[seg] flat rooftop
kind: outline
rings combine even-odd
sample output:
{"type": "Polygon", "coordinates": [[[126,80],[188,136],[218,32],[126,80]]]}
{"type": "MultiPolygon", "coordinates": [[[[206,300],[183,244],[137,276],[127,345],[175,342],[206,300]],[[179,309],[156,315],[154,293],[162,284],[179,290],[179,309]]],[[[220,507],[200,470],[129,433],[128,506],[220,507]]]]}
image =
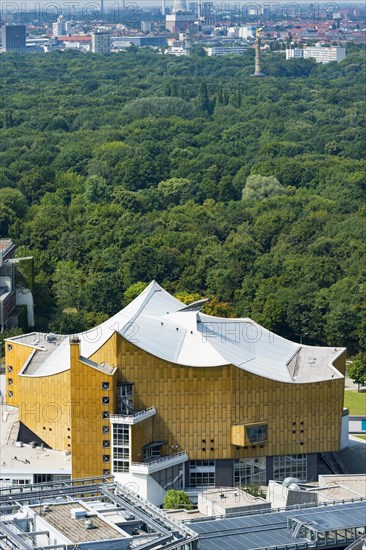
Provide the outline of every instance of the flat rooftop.
{"type": "Polygon", "coordinates": [[[348,499],[363,497],[366,498],[366,474],[346,474],[342,475],[327,475],[319,476],[319,486],[317,490],[320,502],[325,501],[330,501],[348,499]]]}
{"type": "Polygon", "coordinates": [[[246,506],[261,505],[265,504],[269,507],[269,503],[263,498],[253,496],[246,492],[237,488],[220,488],[216,489],[209,489],[198,496],[204,502],[217,502],[222,509],[228,509],[245,507],[246,506]]]}
{"type": "Polygon", "coordinates": [[[56,451],[44,448],[38,447],[33,448],[25,443],[22,448],[16,445],[19,428],[19,420],[18,409],[13,407],[8,406],[0,402],[1,427],[0,432],[0,467],[1,477],[6,478],[7,474],[31,475],[37,473],[49,473],[63,475],[71,475],[71,455],[66,455],[61,451],[56,451]]]}
{"type": "Polygon", "coordinates": [[[74,543],[102,540],[119,539],[127,536],[123,531],[108,523],[96,514],[91,512],[79,502],[72,502],[63,504],[53,504],[47,508],[51,511],[44,512],[41,506],[31,507],[38,515],[42,515],[43,519],[49,524],[56,529],[74,543]],[[84,509],[88,517],[84,517],[79,519],[74,519],[71,515],[72,509],[84,509]],[[95,527],[92,529],[86,529],[85,524],[85,519],[91,519],[95,527]]]}

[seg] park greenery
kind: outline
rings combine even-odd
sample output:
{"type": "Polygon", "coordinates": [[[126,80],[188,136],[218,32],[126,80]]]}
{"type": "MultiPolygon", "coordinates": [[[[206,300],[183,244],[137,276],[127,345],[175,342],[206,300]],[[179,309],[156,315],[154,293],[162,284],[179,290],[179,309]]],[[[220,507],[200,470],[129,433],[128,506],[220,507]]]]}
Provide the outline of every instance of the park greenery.
{"type": "Polygon", "coordinates": [[[193,507],[192,503],[188,495],[185,491],[181,490],[175,490],[171,489],[166,492],[164,499],[164,509],[192,509],[193,507]]]}
{"type": "Polygon", "coordinates": [[[348,375],[354,383],[358,385],[358,391],[360,390],[360,386],[365,384],[366,378],[366,353],[361,352],[356,355],[351,363],[347,367],[347,371],[348,375]]]}
{"type": "Polygon", "coordinates": [[[350,416],[366,416],[366,393],[357,391],[347,390],[344,394],[344,406],[349,410],[350,416]]]}
{"type": "Polygon", "coordinates": [[[322,345],[347,346],[352,354],[366,349],[365,254],[366,230],[364,141],[366,124],[364,51],[361,46],[350,46],[345,61],[323,65],[297,58],[286,62],[281,52],[270,52],[263,56],[266,79],[252,79],[254,51],[234,58],[209,58],[198,53],[186,58],[162,55],[147,49],[130,48],[126,53],[101,56],[70,51],[29,55],[3,54],[0,58],[0,120],[2,136],[0,144],[0,237],[11,237],[18,246],[18,255],[34,256],[34,289],[37,329],[69,333],[93,326],[119,310],[153,279],[181,298],[212,297],[210,313],[249,317],[287,338],[322,345]]]}

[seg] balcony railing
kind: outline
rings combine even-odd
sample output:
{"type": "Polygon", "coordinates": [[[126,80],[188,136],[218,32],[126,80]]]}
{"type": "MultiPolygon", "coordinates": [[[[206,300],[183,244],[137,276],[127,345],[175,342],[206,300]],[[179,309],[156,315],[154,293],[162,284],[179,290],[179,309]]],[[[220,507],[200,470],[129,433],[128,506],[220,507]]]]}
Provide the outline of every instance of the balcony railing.
{"type": "Polygon", "coordinates": [[[188,461],[189,458],[187,453],[185,451],[181,451],[181,452],[166,456],[160,458],[152,461],[146,462],[135,462],[131,463],[130,471],[133,473],[146,474],[150,474],[181,463],[188,461]]]}
{"type": "Polygon", "coordinates": [[[110,420],[111,424],[124,424],[133,425],[138,423],[156,414],[156,407],[150,407],[144,410],[138,411],[132,414],[118,414],[110,416],[110,420]]]}

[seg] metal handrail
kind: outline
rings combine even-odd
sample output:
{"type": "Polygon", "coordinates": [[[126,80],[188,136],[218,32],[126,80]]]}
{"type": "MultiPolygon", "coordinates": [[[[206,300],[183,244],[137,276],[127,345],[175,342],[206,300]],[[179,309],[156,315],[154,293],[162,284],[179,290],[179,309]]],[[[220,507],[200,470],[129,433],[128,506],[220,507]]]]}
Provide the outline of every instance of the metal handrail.
{"type": "Polygon", "coordinates": [[[113,414],[111,415],[111,419],[113,419],[113,417],[124,418],[129,419],[127,418],[133,419],[143,415],[151,411],[156,411],[156,408],[153,406],[148,408],[137,412],[133,414],[113,414]]]}
{"type": "Polygon", "coordinates": [[[185,455],[188,456],[186,452],[187,451],[181,451],[178,453],[162,457],[153,461],[145,462],[133,462],[132,461],[131,466],[149,466],[155,464],[160,464],[171,459],[176,457],[185,455]]]}

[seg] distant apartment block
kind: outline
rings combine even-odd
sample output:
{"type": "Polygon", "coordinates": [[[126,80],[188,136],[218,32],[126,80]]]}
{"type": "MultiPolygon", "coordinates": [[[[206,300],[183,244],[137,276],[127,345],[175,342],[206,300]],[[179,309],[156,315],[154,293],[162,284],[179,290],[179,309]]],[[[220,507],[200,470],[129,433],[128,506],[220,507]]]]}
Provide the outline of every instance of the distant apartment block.
{"type": "Polygon", "coordinates": [[[92,32],[92,52],[94,53],[103,54],[110,53],[111,49],[111,36],[109,32],[92,32]]]}
{"type": "Polygon", "coordinates": [[[307,59],[311,58],[315,59],[319,63],[327,63],[333,61],[339,62],[343,60],[346,56],[344,47],[335,46],[329,47],[323,47],[315,46],[317,47],[304,46],[304,49],[298,48],[290,49],[286,49],[286,60],[293,58],[303,58],[307,59]]]}
{"type": "Polygon", "coordinates": [[[116,51],[130,47],[132,45],[139,47],[153,47],[151,48],[165,47],[167,44],[167,39],[163,36],[124,36],[120,37],[112,37],[112,47],[114,51],[116,51]]]}
{"type": "Polygon", "coordinates": [[[239,55],[245,52],[247,48],[243,47],[209,47],[205,48],[206,51],[208,56],[214,56],[233,55],[239,55]]]}
{"type": "Polygon", "coordinates": [[[286,49],[286,60],[294,58],[303,58],[304,56],[304,50],[301,48],[294,48],[290,49],[286,49]]]}
{"type": "Polygon", "coordinates": [[[26,25],[4,25],[2,28],[2,51],[6,52],[11,51],[19,53],[25,53],[26,49],[26,25]]]}

